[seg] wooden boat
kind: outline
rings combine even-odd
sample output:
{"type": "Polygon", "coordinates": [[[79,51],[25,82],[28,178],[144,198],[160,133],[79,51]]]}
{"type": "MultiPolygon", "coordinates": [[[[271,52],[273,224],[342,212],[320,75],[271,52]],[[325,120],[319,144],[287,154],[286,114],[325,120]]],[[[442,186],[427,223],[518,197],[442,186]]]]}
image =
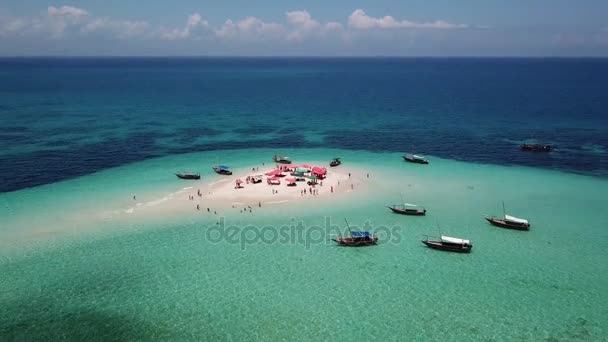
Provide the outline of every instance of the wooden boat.
{"type": "Polygon", "coordinates": [[[281,156],[275,155],[274,157],[273,155],[273,160],[278,163],[285,164],[291,164],[292,162],[289,157],[285,156],[281,156]]]}
{"type": "Polygon", "coordinates": [[[429,162],[424,156],[413,154],[403,155],[403,159],[408,162],[422,164],[429,164],[429,162]]]}
{"type": "Polygon", "coordinates": [[[505,208],[503,202],[503,217],[501,218],[492,216],[484,218],[491,224],[498,227],[516,230],[530,230],[530,223],[525,219],[519,218],[512,216],[506,214],[505,208]]]}
{"type": "Polygon", "coordinates": [[[212,167],[215,172],[222,175],[232,175],[232,171],[230,170],[229,166],[223,165],[217,165],[212,167]]]}
{"type": "Polygon", "coordinates": [[[552,146],[550,145],[536,144],[523,144],[519,146],[522,151],[537,152],[551,152],[552,148],[552,146]]]}
{"type": "Polygon", "coordinates": [[[335,158],[329,163],[330,167],[335,167],[341,165],[341,161],[340,158],[335,158]]]}
{"type": "Polygon", "coordinates": [[[176,176],[181,179],[193,180],[197,180],[200,179],[200,174],[196,174],[188,172],[183,172],[185,173],[175,173],[176,176]]]}
{"type": "Polygon", "coordinates": [[[464,253],[469,253],[473,247],[472,243],[468,240],[446,236],[442,236],[439,238],[431,239],[430,240],[428,236],[425,240],[420,241],[428,247],[434,249],[445,251],[464,253]]]}
{"type": "Polygon", "coordinates": [[[411,204],[394,204],[396,205],[386,206],[394,213],[405,215],[422,216],[426,214],[426,209],[423,207],[411,204]]]}
{"type": "Polygon", "coordinates": [[[331,240],[335,241],[338,245],[343,246],[356,247],[376,245],[379,239],[373,234],[369,232],[363,231],[354,231],[356,232],[351,231],[347,221],[345,220],[351,237],[340,237],[331,240]]]}

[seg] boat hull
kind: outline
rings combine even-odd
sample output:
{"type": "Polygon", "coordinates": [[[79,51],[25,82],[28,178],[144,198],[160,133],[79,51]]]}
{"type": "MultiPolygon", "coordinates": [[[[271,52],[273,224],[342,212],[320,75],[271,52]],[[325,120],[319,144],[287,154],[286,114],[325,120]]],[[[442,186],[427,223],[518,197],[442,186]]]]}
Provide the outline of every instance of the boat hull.
{"type": "Polygon", "coordinates": [[[176,174],[177,177],[181,179],[190,180],[198,180],[200,179],[200,175],[186,175],[176,174]]]}
{"type": "Polygon", "coordinates": [[[406,156],[403,156],[403,159],[408,162],[412,163],[423,164],[429,164],[428,160],[424,160],[410,157],[406,156]]]}
{"type": "Polygon", "coordinates": [[[232,175],[232,171],[224,170],[216,168],[213,168],[214,172],[218,173],[216,174],[225,175],[232,175]]]}
{"type": "Polygon", "coordinates": [[[450,252],[463,253],[470,253],[472,248],[472,245],[463,246],[446,244],[439,241],[422,240],[421,242],[431,249],[433,249],[450,252]]]}
{"type": "Polygon", "coordinates": [[[552,150],[552,146],[550,145],[529,144],[524,144],[520,146],[521,151],[534,152],[551,152],[552,150]]]}
{"type": "Polygon", "coordinates": [[[494,218],[486,218],[488,217],[484,218],[491,224],[498,227],[503,228],[515,230],[526,231],[530,229],[530,224],[523,225],[515,224],[510,223],[500,219],[494,218]]]}
{"type": "Polygon", "coordinates": [[[359,247],[376,245],[378,241],[377,237],[367,240],[362,240],[350,238],[345,238],[331,239],[334,241],[339,245],[341,246],[352,247],[359,247]]]}
{"type": "Polygon", "coordinates": [[[422,216],[426,215],[426,209],[422,210],[404,210],[396,208],[390,207],[386,207],[388,208],[394,213],[402,215],[418,216],[422,216]]]}

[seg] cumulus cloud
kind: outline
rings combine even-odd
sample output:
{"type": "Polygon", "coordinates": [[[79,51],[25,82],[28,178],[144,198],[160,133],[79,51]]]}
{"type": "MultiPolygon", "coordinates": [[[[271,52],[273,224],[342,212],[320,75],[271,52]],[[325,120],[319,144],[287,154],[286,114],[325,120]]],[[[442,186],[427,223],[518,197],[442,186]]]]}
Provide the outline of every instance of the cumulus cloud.
{"type": "Polygon", "coordinates": [[[188,17],[185,27],[181,29],[171,29],[173,30],[162,29],[160,35],[162,39],[169,40],[173,40],[192,39],[196,40],[201,38],[211,31],[208,21],[203,19],[199,13],[194,13],[188,17]]]}
{"type": "Polygon", "coordinates": [[[259,40],[275,38],[279,38],[283,35],[285,30],[282,25],[274,23],[267,23],[255,17],[250,16],[236,22],[229,19],[218,29],[214,31],[218,38],[229,39],[250,39],[259,40]]]}
{"type": "Polygon", "coordinates": [[[292,29],[287,36],[287,40],[300,40],[312,36],[324,36],[330,33],[335,33],[342,30],[342,24],[335,22],[329,22],[325,24],[322,24],[312,18],[309,12],[304,10],[298,10],[296,11],[286,12],[286,18],[292,29]]]}
{"type": "Polygon", "coordinates": [[[348,17],[348,25],[353,28],[358,29],[384,29],[407,28],[419,28],[442,29],[450,29],[467,28],[469,25],[461,24],[453,24],[439,20],[434,22],[424,23],[420,23],[404,20],[399,21],[390,16],[385,16],[381,18],[377,18],[369,16],[361,9],[357,9],[348,17]]]}
{"type": "Polygon", "coordinates": [[[62,16],[78,18],[79,17],[84,17],[89,15],[87,11],[86,10],[70,6],[63,6],[58,8],[53,6],[49,6],[51,7],[48,7],[47,11],[50,16],[62,16]]]}
{"type": "Polygon", "coordinates": [[[143,21],[127,21],[115,20],[108,18],[96,18],[83,26],[82,26],[80,30],[83,34],[90,34],[95,33],[108,35],[120,39],[125,39],[143,35],[147,32],[149,25],[143,21]]]}

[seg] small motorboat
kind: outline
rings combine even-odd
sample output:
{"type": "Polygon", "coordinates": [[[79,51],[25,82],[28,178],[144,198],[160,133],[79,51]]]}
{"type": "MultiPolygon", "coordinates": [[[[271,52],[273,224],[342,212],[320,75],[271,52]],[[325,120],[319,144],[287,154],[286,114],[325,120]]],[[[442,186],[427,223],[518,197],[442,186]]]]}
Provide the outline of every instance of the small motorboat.
{"type": "Polygon", "coordinates": [[[285,164],[291,164],[292,162],[290,158],[286,156],[281,156],[275,155],[274,157],[273,155],[273,160],[278,163],[285,164]]]}
{"type": "Polygon", "coordinates": [[[231,171],[229,166],[223,165],[218,165],[212,167],[215,172],[222,175],[232,175],[232,171],[231,171]]]}
{"type": "Polygon", "coordinates": [[[409,204],[408,203],[404,204],[397,204],[389,206],[386,206],[394,213],[405,215],[422,216],[426,214],[426,210],[424,207],[413,204],[409,204]]]}
{"type": "Polygon", "coordinates": [[[530,224],[528,220],[509,215],[506,214],[505,208],[503,203],[503,218],[493,216],[484,218],[491,224],[498,227],[516,230],[530,230],[530,224]]]}
{"type": "Polygon", "coordinates": [[[469,253],[473,247],[472,243],[468,240],[446,236],[442,236],[439,238],[431,239],[430,240],[428,236],[425,240],[420,241],[428,247],[434,249],[453,252],[465,253],[469,253]]]}
{"type": "Polygon", "coordinates": [[[552,151],[552,147],[551,145],[539,144],[523,144],[519,146],[522,151],[535,152],[550,152],[552,151]]]}
{"type": "Polygon", "coordinates": [[[200,178],[200,174],[198,173],[195,174],[190,172],[184,172],[182,173],[175,173],[176,176],[181,179],[194,180],[199,180],[200,178]]]}
{"type": "Polygon", "coordinates": [[[341,165],[341,163],[342,163],[340,158],[335,158],[329,163],[330,167],[335,167],[341,165]]]}
{"type": "Polygon", "coordinates": [[[403,159],[408,162],[422,164],[429,164],[429,162],[424,156],[413,154],[410,154],[402,156],[403,159]]]}

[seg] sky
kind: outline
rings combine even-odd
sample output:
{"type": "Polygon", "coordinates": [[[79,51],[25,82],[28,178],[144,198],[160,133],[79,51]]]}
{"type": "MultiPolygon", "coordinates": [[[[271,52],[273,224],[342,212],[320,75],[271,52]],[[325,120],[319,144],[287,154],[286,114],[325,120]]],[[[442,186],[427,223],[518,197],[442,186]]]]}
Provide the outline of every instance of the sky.
{"type": "Polygon", "coordinates": [[[319,56],[608,56],[608,0],[356,0],[352,1],[338,0],[315,1],[271,0],[264,1],[228,0],[219,1],[197,0],[88,0],[55,2],[51,0],[0,0],[0,56],[319,56]]]}

